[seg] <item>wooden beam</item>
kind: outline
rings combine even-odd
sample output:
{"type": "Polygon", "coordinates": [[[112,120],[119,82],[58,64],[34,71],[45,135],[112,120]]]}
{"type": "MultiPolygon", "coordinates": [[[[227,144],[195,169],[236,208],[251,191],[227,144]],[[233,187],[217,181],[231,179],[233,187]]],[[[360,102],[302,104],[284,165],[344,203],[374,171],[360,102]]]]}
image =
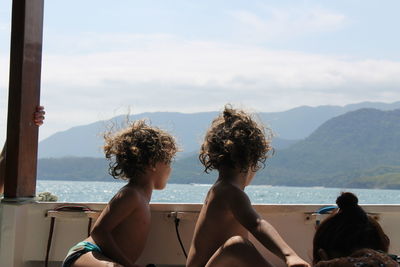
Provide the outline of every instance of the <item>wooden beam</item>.
{"type": "Polygon", "coordinates": [[[33,121],[33,114],[40,101],[41,64],[42,52],[43,20],[44,0],[13,0],[12,9],[11,43],[10,62],[9,96],[8,109],[7,136],[6,165],[6,170],[4,200],[31,198],[35,196],[36,186],[37,157],[38,139],[38,128],[33,121]]]}

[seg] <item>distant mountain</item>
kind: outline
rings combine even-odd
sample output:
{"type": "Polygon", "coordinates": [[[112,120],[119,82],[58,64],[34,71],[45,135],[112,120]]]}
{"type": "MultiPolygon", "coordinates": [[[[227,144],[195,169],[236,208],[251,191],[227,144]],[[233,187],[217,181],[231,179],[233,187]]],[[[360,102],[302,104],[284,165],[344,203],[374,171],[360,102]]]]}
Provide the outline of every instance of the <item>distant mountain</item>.
{"type": "MultiPolygon", "coordinates": [[[[103,157],[102,147],[103,143],[103,134],[109,126],[113,123],[120,126],[126,118],[126,116],[119,116],[107,121],[101,121],[86,125],[74,127],[66,131],[56,133],[39,143],[39,158],[78,157],[103,157]]],[[[177,140],[183,150],[180,157],[187,155],[199,150],[202,139],[211,122],[218,114],[217,112],[211,112],[187,114],[172,112],[157,112],[153,113],[146,113],[135,115],[130,117],[131,121],[139,119],[148,119],[152,124],[167,130],[177,137],[177,140]]],[[[273,141],[273,145],[279,149],[286,148],[298,140],[288,140],[276,137],[273,141]]]]}
{"type": "MultiPolygon", "coordinates": [[[[323,124],[307,138],[292,145],[286,149],[279,150],[272,158],[268,159],[266,168],[259,171],[253,184],[263,184],[297,186],[355,187],[362,188],[400,188],[400,110],[388,111],[382,111],[374,109],[362,109],[347,113],[331,119],[323,124]]],[[[40,159],[38,173],[39,179],[112,180],[107,173],[107,162],[103,159],[63,158],[65,159],[40,159]]],[[[217,172],[205,174],[199,160],[196,152],[174,161],[170,183],[213,183],[216,178],[217,172]]]]}
{"type": "MultiPolygon", "coordinates": [[[[74,127],[66,131],[56,133],[39,143],[39,158],[62,157],[103,157],[102,147],[103,143],[103,134],[111,124],[110,120],[119,126],[126,118],[126,116],[119,116],[107,121],[101,121],[86,125],[74,127]]],[[[217,112],[211,112],[187,114],[172,112],[157,112],[153,113],[143,113],[129,117],[131,121],[145,118],[151,121],[152,124],[167,130],[176,136],[178,143],[182,146],[183,152],[180,157],[198,151],[204,135],[211,122],[218,114],[217,112]]],[[[276,137],[273,141],[273,145],[280,149],[286,148],[298,140],[288,140],[276,137]]]]}
{"type": "MultiPolygon", "coordinates": [[[[307,138],[294,144],[288,148],[278,151],[274,156],[267,160],[267,164],[264,169],[260,170],[252,184],[262,184],[296,186],[356,187],[367,188],[400,188],[400,110],[388,111],[382,111],[374,109],[361,109],[356,111],[349,112],[329,120],[321,126],[307,138]]],[[[216,173],[204,174],[196,155],[192,155],[176,162],[172,177],[170,182],[179,182],[210,183],[214,181],[216,173]]]]}
{"type": "Polygon", "coordinates": [[[38,179],[45,180],[62,180],[85,181],[112,181],[113,177],[108,174],[108,163],[106,159],[102,158],[78,157],[66,157],[62,158],[54,158],[38,159],[38,179]]]}
{"type": "Polygon", "coordinates": [[[306,138],[321,125],[328,120],[332,118],[346,113],[350,111],[353,111],[364,108],[371,108],[385,111],[399,109],[400,107],[400,101],[392,103],[370,102],[365,102],[343,106],[319,106],[315,107],[303,106],[282,112],[270,113],[260,113],[260,116],[264,122],[270,125],[280,138],[292,140],[297,140],[306,138]]]}
{"type": "MultiPolygon", "coordinates": [[[[101,121],[86,125],[74,127],[66,131],[56,133],[39,143],[39,158],[72,156],[85,157],[104,157],[102,152],[103,140],[102,135],[111,124],[120,125],[125,121],[126,116],[119,116],[107,121],[101,121]]],[[[212,118],[216,116],[217,112],[206,112],[202,113],[186,114],[174,112],[156,112],[152,113],[146,113],[130,116],[131,121],[139,119],[149,119],[152,124],[167,130],[176,136],[184,151],[189,152],[197,151],[200,143],[201,137],[207,128],[212,118]]]]}
{"type": "MultiPolygon", "coordinates": [[[[334,117],[359,108],[370,107],[385,110],[389,110],[400,108],[400,102],[396,102],[391,104],[379,103],[366,102],[362,103],[350,105],[342,107],[338,106],[300,107],[283,112],[263,113],[258,113],[258,115],[264,123],[270,126],[277,137],[273,141],[273,145],[279,150],[285,149],[293,144],[298,140],[305,138],[326,121],[334,117]]],[[[102,121],[86,125],[77,126],[65,131],[57,133],[40,142],[39,147],[39,158],[74,156],[83,157],[103,157],[101,149],[103,142],[102,136],[110,122],[102,121]]],[[[131,120],[144,118],[148,118],[152,123],[171,132],[178,138],[178,142],[182,145],[184,152],[180,157],[191,154],[191,152],[198,151],[203,135],[213,119],[217,116],[218,112],[208,112],[188,114],[173,112],[155,112],[153,113],[144,113],[131,116],[131,120]]],[[[119,116],[111,119],[119,125],[125,118],[125,116],[119,116]]]]}
{"type": "Polygon", "coordinates": [[[368,170],[364,172],[356,174],[354,177],[347,178],[348,182],[346,187],[353,188],[377,188],[396,189],[400,189],[400,166],[381,166],[374,169],[368,170]]]}
{"type": "Polygon", "coordinates": [[[388,111],[382,111],[374,109],[360,109],[334,118],[326,122],[307,138],[276,154],[269,162],[269,167],[261,171],[259,175],[263,183],[271,184],[311,186],[338,186],[343,187],[356,185],[356,179],[368,177],[368,172],[383,166],[391,166],[391,174],[394,166],[400,166],[400,110],[388,111]]]}
{"type": "MultiPolygon", "coordinates": [[[[83,181],[112,181],[115,179],[108,174],[109,163],[105,158],[82,157],[65,157],[61,158],[43,158],[38,160],[38,171],[37,175],[39,180],[60,180],[83,181]]],[[[203,168],[198,159],[197,154],[194,153],[189,156],[175,161],[172,167],[173,169],[170,182],[175,183],[212,183],[215,179],[216,175],[215,172],[209,175],[203,172],[203,168]]]]}

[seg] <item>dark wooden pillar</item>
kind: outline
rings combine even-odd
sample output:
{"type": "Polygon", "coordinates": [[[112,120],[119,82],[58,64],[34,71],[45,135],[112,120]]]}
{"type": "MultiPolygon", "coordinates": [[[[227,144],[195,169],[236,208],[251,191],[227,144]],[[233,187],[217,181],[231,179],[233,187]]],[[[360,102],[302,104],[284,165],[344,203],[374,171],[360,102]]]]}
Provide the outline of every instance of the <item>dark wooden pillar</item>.
{"type": "Polygon", "coordinates": [[[6,170],[4,200],[15,200],[34,197],[36,188],[37,155],[38,141],[38,128],[33,121],[33,114],[40,101],[40,85],[41,69],[42,47],[43,23],[44,0],[13,0],[12,11],[11,45],[8,114],[7,131],[6,170]]]}

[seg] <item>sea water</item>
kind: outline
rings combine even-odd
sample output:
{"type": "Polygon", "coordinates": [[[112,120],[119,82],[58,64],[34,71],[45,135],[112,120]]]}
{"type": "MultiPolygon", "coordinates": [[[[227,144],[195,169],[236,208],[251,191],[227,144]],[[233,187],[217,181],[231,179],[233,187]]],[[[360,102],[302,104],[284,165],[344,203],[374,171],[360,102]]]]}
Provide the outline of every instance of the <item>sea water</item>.
{"type": "MultiPolygon", "coordinates": [[[[358,197],[361,204],[400,204],[400,191],[396,190],[362,189],[331,188],[313,187],[284,187],[280,186],[250,185],[245,190],[253,203],[264,204],[333,204],[341,191],[350,191],[355,193],[358,197]]],[[[37,192],[42,192],[46,191],[56,195],[59,202],[108,202],[112,197],[124,184],[123,182],[95,182],[73,181],[57,181],[37,180],[37,192]]],[[[168,184],[164,190],[157,190],[153,191],[152,202],[173,203],[203,203],[205,197],[211,185],[195,184],[168,184]]]]}

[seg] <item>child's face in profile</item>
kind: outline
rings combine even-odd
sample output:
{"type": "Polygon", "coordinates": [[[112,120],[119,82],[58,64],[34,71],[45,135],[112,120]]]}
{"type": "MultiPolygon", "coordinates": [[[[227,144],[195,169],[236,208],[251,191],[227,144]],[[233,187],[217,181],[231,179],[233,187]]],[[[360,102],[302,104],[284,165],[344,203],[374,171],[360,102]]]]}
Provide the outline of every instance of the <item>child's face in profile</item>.
{"type": "Polygon", "coordinates": [[[155,173],[154,189],[158,189],[159,190],[164,189],[166,185],[172,169],[171,168],[170,163],[161,162],[157,162],[155,166],[155,173]]]}

